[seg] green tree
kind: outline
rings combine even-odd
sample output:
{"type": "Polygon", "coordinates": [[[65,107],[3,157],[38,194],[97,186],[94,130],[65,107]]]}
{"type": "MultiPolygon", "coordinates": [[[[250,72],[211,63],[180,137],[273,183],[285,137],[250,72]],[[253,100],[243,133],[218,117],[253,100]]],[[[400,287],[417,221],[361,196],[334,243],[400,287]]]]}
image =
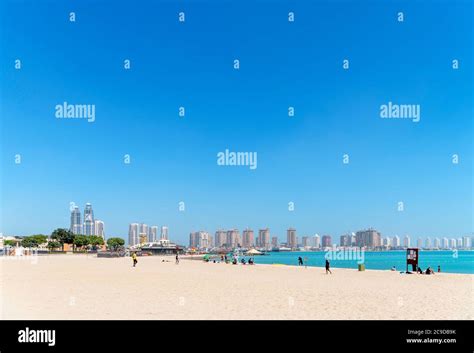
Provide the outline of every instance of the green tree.
{"type": "Polygon", "coordinates": [[[61,247],[61,243],[60,243],[57,241],[49,241],[47,245],[47,247],[51,252],[54,249],[61,247]]]}
{"type": "Polygon", "coordinates": [[[125,244],[125,243],[124,239],[118,237],[108,238],[107,243],[108,247],[113,250],[117,250],[117,249],[125,244]]]}
{"type": "Polygon", "coordinates": [[[21,245],[25,247],[37,247],[47,241],[47,236],[39,234],[38,235],[34,235],[23,238],[21,242],[21,245]]]}
{"type": "Polygon", "coordinates": [[[13,240],[5,240],[4,242],[4,246],[8,246],[12,247],[16,245],[16,242],[13,240]]]}
{"type": "Polygon", "coordinates": [[[79,247],[80,248],[88,245],[89,243],[89,237],[84,235],[75,235],[74,238],[73,243],[75,247],[79,247]]]}
{"type": "Polygon", "coordinates": [[[94,251],[97,247],[103,245],[104,243],[104,239],[100,236],[96,236],[94,235],[89,237],[89,243],[94,251]]]}
{"type": "Polygon", "coordinates": [[[70,230],[62,228],[57,228],[59,229],[54,230],[52,234],[51,235],[51,239],[58,241],[62,246],[64,250],[64,244],[73,244],[74,240],[74,235],[70,230]]]}

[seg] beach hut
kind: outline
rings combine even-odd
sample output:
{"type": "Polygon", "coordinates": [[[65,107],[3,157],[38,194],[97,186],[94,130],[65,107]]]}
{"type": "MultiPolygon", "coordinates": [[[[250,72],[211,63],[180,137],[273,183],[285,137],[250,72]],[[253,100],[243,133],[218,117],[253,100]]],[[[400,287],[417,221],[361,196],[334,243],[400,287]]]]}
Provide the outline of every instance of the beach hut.
{"type": "Polygon", "coordinates": [[[247,256],[263,255],[261,254],[263,253],[255,249],[252,249],[248,251],[244,254],[247,256]]]}

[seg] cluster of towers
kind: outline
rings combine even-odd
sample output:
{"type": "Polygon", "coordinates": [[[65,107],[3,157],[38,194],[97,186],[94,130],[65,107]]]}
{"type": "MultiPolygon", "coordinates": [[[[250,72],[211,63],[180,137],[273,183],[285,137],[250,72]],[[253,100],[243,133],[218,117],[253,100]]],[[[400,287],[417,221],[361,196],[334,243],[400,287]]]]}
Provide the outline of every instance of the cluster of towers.
{"type": "Polygon", "coordinates": [[[94,214],[91,203],[86,203],[84,211],[84,217],[82,221],[81,212],[78,206],[71,207],[71,218],[70,229],[73,234],[79,234],[89,236],[94,235],[103,237],[105,240],[104,222],[100,220],[94,219],[94,214]]]}

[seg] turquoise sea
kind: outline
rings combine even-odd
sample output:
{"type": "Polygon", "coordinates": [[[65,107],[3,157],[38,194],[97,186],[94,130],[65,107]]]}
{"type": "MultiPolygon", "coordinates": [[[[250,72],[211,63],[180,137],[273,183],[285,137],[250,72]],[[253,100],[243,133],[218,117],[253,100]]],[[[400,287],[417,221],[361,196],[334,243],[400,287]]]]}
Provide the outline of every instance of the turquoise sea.
{"type": "MultiPolygon", "coordinates": [[[[439,264],[442,272],[474,274],[474,251],[466,251],[420,251],[419,256],[419,265],[423,271],[429,266],[436,272],[439,264]]],[[[268,255],[254,257],[255,264],[275,264],[298,265],[298,258],[300,255],[308,266],[324,267],[326,252],[320,252],[269,252],[268,255]]],[[[406,268],[406,251],[387,251],[383,252],[363,252],[363,258],[366,269],[388,270],[395,266],[397,270],[404,271],[406,268]]],[[[331,254],[334,259],[330,259],[331,267],[338,268],[357,268],[358,261],[356,257],[357,253],[341,253],[336,252],[331,254]],[[352,257],[352,259],[346,259],[352,257]]]]}

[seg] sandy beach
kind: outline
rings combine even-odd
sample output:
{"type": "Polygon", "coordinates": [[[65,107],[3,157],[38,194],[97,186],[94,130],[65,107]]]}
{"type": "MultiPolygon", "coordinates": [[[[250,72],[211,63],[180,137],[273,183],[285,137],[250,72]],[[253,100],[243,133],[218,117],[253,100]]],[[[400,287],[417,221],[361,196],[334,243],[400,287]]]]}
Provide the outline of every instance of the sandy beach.
{"type": "Polygon", "coordinates": [[[47,255],[26,259],[0,258],[0,319],[238,319],[401,319],[474,319],[474,275],[457,274],[405,275],[389,271],[361,271],[333,268],[333,275],[326,275],[323,268],[311,268],[277,265],[258,265],[252,266],[207,263],[182,259],[179,265],[175,265],[173,257],[139,257],[137,267],[133,268],[131,258],[98,258],[94,255],[47,255]]]}

